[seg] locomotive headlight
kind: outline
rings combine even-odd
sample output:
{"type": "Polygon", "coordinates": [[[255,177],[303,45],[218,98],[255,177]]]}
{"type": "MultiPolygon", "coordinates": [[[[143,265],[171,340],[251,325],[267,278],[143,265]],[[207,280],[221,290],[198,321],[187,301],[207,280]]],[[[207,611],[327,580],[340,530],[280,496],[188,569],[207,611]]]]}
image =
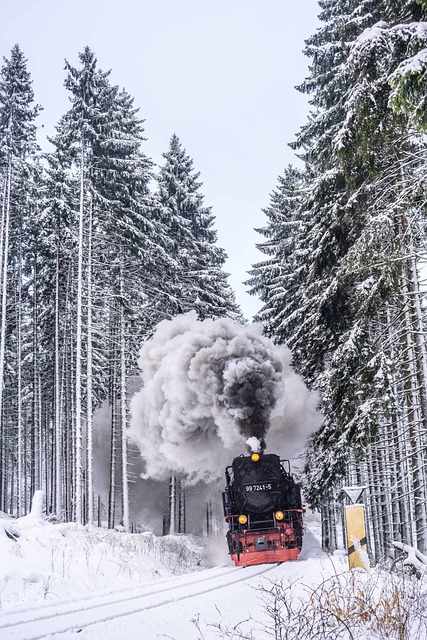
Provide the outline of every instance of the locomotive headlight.
{"type": "Polygon", "coordinates": [[[247,516],[246,516],[242,514],[242,515],[239,516],[238,520],[240,524],[246,524],[247,522],[247,516]]]}
{"type": "Polygon", "coordinates": [[[255,462],[259,461],[260,457],[259,453],[252,453],[251,456],[251,460],[255,462]]]}
{"type": "Polygon", "coordinates": [[[275,514],[275,518],[280,521],[284,519],[284,515],[282,511],[277,511],[275,514]]]}

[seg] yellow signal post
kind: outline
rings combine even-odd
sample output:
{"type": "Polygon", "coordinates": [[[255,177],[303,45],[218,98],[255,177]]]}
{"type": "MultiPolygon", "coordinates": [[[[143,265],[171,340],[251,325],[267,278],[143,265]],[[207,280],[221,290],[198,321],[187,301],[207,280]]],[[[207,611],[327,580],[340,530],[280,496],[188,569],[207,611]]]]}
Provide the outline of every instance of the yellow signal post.
{"type": "MultiPolygon", "coordinates": [[[[365,510],[363,504],[354,504],[345,506],[345,513],[347,544],[349,569],[358,567],[368,569],[369,563],[367,549],[367,542],[365,522],[365,510]]],[[[359,501],[364,491],[365,487],[349,487],[343,489],[353,502],[359,501]]]]}

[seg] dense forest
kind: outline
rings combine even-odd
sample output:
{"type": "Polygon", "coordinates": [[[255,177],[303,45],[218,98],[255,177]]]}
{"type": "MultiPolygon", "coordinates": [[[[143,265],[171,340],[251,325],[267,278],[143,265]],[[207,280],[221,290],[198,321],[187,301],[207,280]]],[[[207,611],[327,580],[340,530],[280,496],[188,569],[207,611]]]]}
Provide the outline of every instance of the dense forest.
{"type": "MultiPolygon", "coordinates": [[[[309,97],[311,114],[291,145],[299,159],[281,174],[266,209],[259,247],[266,258],[252,267],[247,285],[263,304],[255,319],[274,342],[291,347],[295,366],[310,388],[319,390],[324,423],[311,437],[305,454],[303,479],[306,502],[322,511],[324,546],[336,549],[345,486],[365,486],[369,547],[376,560],[387,555],[391,540],[400,540],[427,550],[427,358],[422,276],[426,258],[427,100],[427,0],[319,0],[321,27],[305,43],[311,71],[298,89],[309,97]]],[[[158,170],[144,152],[144,125],[130,95],[112,84],[88,47],[80,55],[78,69],[67,63],[65,84],[71,107],[58,122],[49,153],[42,153],[35,142],[38,111],[24,54],[17,44],[3,63],[0,81],[0,291],[0,509],[19,515],[27,512],[34,489],[45,489],[49,511],[62,518],[91,523],[96,509],[93,486],[93,414],[103,403],[111,408],[109,526],[114,526],[117,497],[121,509],[120,520],[127,529],[127,381],[135,374],[137,350],[159,321],[194,308],[200,319],[224,317],[244,321],[224,271],[225,253],[217,247],[213,213],[204,203],[199,176],[176,134],[158,170]]],[[[176,480],[171,479],[171,493],[176,501],[176,480]]]]}
{"type": "Polygon", "coordinates": [[[94,53],[87,47],[80,55],[78,69],[67,63],[65,84],[72,105],[57,125],[51,153],[41,153],[36,144],[36,118],[40,108],[35,102],[26,58],[17,44],[1,68],[0,95],[0,175],[1,197],[0,262],[1,277],[0,368],[0,509],[21,515],[27,512],[34,489],[45,490],[48,512],[79,522],[92,522],[95,511],[93,479],[93,415],[103,403],[111,407],[110,490],[107,521],[113,527],[118,518],[128,526],[126,476],[121,482],[118,471],[127,472],[126,428],[128,423],[127,382],[137,372],[136,360],[139,348],[159,321],[195,308],[200,319],[227,316],[241,321],[241,314],[223,268],[226,254],[217,247],[213,214],[203,201],[199,176],[177,136],[173,135],[158,173],[143,150],[144,126],[129,94],[110,83],[109,74],[99,69],[94,53]],[[121,507],[122,513],[116,514],[116,497],[121,507]]]}
{"type": "Polygon", "coordinates": [[[386,555],[392,539],[427,548],[426,508],[427,368],[422,278],[426,255],[427,2],[425,0],[321,0],[321,27],[305,44],[311,62],[310,73],[299,89],[310,96],[311,114],[292,144],[304,166],[288,167],[280,177],[266,210],[267,225],[259,231],[265,240],[259,245],[267,258],[253,267],[249,284],[265,303],[256,318],[275,341],[287,343],[293,352],[296,364],[308,383],[320,391],[324,425],[310,440],[305,461],[305,489],[308,502],[322,509],[325,545],[335,549],[344,486],[365,486],[371,551],[377,559],[386,555]]]}

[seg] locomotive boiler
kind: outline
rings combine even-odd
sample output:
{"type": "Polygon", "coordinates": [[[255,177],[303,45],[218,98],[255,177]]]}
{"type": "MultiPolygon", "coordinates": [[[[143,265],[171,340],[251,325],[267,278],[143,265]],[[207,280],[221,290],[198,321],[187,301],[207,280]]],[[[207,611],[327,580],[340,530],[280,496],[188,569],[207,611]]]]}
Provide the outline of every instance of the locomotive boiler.
{"type": "Polygon", "coordinates": [[[298,559],[302,547],[303,531],[303,511],[300,486],[295,482],[290,472],[290,463],[274,454],[252,453],[252,455],[236,457],[225,472],[226,486],[223,495],[224,516],[228,525],[227,540],[230,555],[236,566],[246,566],[267,563],[279,563],[298,559]]]}

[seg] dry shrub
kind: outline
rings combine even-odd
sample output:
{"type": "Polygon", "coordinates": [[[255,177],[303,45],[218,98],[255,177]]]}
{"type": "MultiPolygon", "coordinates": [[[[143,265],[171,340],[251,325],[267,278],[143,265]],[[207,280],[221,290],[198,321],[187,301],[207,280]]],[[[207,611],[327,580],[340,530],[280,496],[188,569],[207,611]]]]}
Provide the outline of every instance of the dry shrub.
{"type": "MultiPolygon", "coordinates": [[[[293,583],[273,582],[267,583],[259,589],[266,617],[262,620],[249,619],[234,625],[215,624],[209,626],[215,630],[215,637],[237,640],[266,640],[272,638],[276,640],[354,640],[362,638],[366,640],[424,640],[427,636],[427,600],[426,589],[422,581],[394,575],[376,568],[370,572],[359,570],[347,571],[324,579],[318,586],[307,586],[301,579],[293,583]]],[[[211,635],[202,634],[199,626],[200,639],[207,640],[211,635]]]]}
{"type": "Polygon", "coordinates": [[[413,594],[410,596],[405,585],[396,578],[385,575],[353,571],[348,574],[337,575],[321,583],[319,587],[310,593],[307,615],[313,621],[310,629],[311,637],[338,638],[355,638],[362,632],[376,638],[394,638],[398,640],[406,640],[411,624],[411,617],[418,620],[419,607],[418,596],[414,601],[413,594]]]}

